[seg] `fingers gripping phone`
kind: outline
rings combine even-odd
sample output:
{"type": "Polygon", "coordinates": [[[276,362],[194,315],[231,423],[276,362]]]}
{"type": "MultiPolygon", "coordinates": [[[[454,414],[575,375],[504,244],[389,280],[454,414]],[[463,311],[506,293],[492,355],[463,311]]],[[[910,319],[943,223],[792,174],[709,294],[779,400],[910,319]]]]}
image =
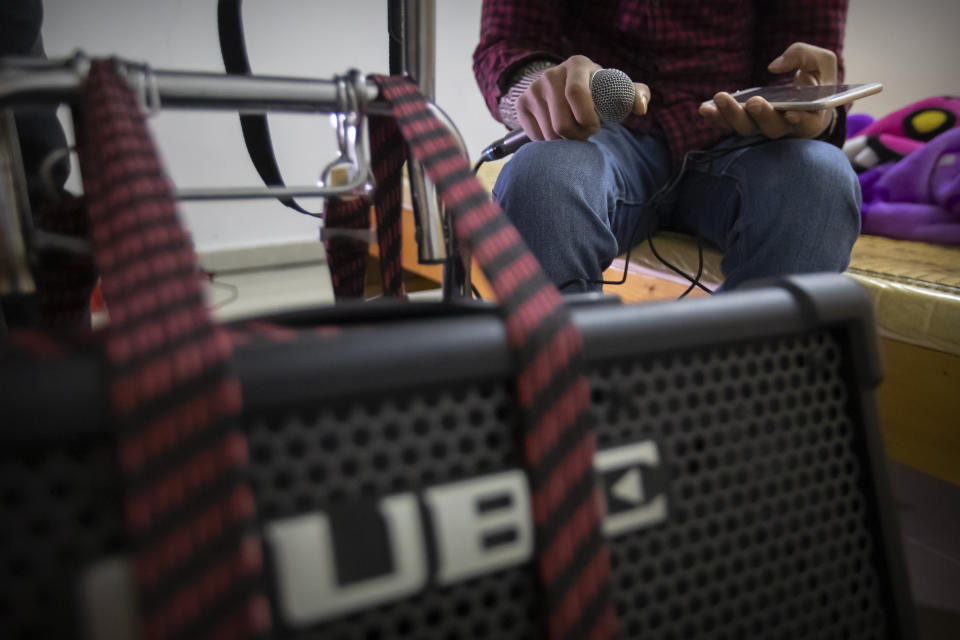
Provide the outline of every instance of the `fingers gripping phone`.
{"type": "MultiPolygon", "coordinates": [[[[752,97],[759,96],[767,100],[774,109],[784,111],[790,110],[811,111],[830,109],[879,92],[883,89],[882,83],[864,83],[862,84],[853,84],[806,86],[797,87],[784,85],[752,88],[743,90],[730,94],[737,102],[742,104],[752,97]]],[[[703,104],[714,105],[712,99],[703,104]]]]}

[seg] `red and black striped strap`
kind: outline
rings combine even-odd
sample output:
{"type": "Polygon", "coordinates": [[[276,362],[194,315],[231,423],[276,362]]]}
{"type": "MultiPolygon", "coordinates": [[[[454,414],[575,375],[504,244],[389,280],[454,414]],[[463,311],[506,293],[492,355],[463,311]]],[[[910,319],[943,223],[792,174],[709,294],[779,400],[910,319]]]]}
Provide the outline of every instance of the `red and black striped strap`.
{"type": "Polygon", "coordinates": [[[110,399],[119,434],[119,458],[126,485],[126,520],[132,540],[144,638],[246,638],[262,634],[269,627],[269,608],[261,586],[261,545],[254,532],[254,499],[242,471],[247,462],[247,441],[236,421],[241,409],[240,384],[228,367],[232,349],[228,336],[214,325],[207,311],[192,244],[178,217],[170,186],[134,96],[111,62],[94,60],[90,68],[78,132],[81,165],[95,262],[100,272],[111,323],[104,342],[110,370],[110,399]]]}
{"type": "MultiPolygon", "coordinates": [[[[89,256],[60,251],[58,252],[39,252],[35,270],[36,292],[38,311],[38,324],[46,327],[75,330],[89,325],[88,309],[96,278],[96,274],[89,256]]],[[[65,193],[62,199],[55,201],[42,201],[32,212],[35,229],[80,241],[88,239],[87,218],[83,199],[65,193]]]]}
{"type": "Polygon", "coordinates": [[[357,197],[353,199],[331,198],[327,203],[322,232],[335,300],[363,297],[368,248],[368,242],[364,239],[356,237],[341,231],[367,231],[369,227],[369,200],[357,197]]]}
{"type": "Polygon", "coordinates": [[[609,581],[609,555],[600,527],[600,507],[593,468],[595,440],[587,411],[590,399],[588,384],[582,373],[582,339],[556,287],[549,281],[509,220],[476,179],[449,130],[429,111],[426,101],[409,78],[395,77],[374,77],[391,108],[413,158],[423,164],[451,218],[458,241],[469,248],[492,287],[504,313],[508,339],[517,361],[517,397],[523,414],[525,462],[531,483],[539,572],[545,598],[550,639],[612,638],[616,633],[616,618],[609,581]]]}
{"type": "MultiPolygon", "coordinates": [[[[374,197],[380,258],[379,262],[384,295],[398,297],[405,296],[401,258],[402,166],[405,159],[404,142],[392,118],[375,117],[370,119],[370,139],[374,177],[377,188],[374,197]]],[[[334,198],[329,201],[324,220],[324,239],[335,298],[357,298],[363,295],[365,270],[368,252],[368,242],[340,231],[369,230],[369,201],[365,198],[356,197],[348,199],[334,198]]]]}

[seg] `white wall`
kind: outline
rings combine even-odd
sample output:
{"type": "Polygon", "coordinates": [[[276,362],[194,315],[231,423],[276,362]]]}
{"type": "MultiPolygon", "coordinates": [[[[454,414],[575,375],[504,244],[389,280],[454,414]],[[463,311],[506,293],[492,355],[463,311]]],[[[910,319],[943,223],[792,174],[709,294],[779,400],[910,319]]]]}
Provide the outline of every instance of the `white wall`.
{"type": "Polygon", "coordinates": [[[960,0],[851,0],[845,43],[847,73],[845,78],[851,82],[883,82],[885,90],[854,105],[852,112],[882,116],[915,101],[935,95],[960,95],[960,0]]]}
{"type": "MultiPolygon", "coordinates": [[[[217,36],[215,0],[46,0],[43,33],[48,56],[68,55],[79,47],[91,55],[114,55],[147,62],[155,68],[223,71],[217,36]]],[[[255,73],[329,78],[354,66],[365,73],[388,72],[386,0],[353,0],[349,2],[306,0],[247,0],[243,3],[248,55],[255,73]]],[[[172,178],[180,188],[261,184],[245,150],[235,112],[163,111],[152,120],[152,127],[172,178]]],[[[437,101],[458,124],[474,157],[487,142],[502,134],[502,126],[490,118],[472,76],[471,55],[479,34],[480,1],[439,1],[437,9],[437,101]]],[[[317,221],[296,213],[271,200],[187,203],[181,206],[199,248],[204,249],[317,237],[317,221]]],[[[281,171],[288,184],[311,184],[335,153],[335,139],[327,116],[278,114],[270,116],[271,132],[281,171]]]]}
{"type": "MultiPolygon", "coordinates": [[[[881,115],[919,98],[942,93],[960,94],[960,47],[956,33],[960,20],[960,0],[852,0],[847,35],[847,78],[851,81],[882,81],[886,91],[855,106],[854,110],[881,115]]],[[[210,0],[45,0],[46,15],[43,33],[49,56],[66,55],[79,47],[91,54],[114,54],[151,63],[154,67],[222,71],[216,31],[216,1],[210,0]]],[[[328,77],[354,66],[365,72],[387,72],[386,0],[245,0],[244,7],[249,55],[255,73],[328,77]]],[[[153,126],[173,180],[181,187],[260,184],[246,154],[235,113],[166,112],[155,117],[153,126]]],[[[472,156],[504,131],[487,112],[472,75],[471,55],[479,34],[480,0],[437,0],[437,103],[450,114],[464,135],[472,156]]],[[[186,204],[182,207],[200,249],[316,237],[317,221],[297,214],[271,200],[186,204]]],[[[280,115],[271,117],[272,132],[281,169],[289,184],[310,184],[333,155],[334,139],[327,117],[280,115]]]]}

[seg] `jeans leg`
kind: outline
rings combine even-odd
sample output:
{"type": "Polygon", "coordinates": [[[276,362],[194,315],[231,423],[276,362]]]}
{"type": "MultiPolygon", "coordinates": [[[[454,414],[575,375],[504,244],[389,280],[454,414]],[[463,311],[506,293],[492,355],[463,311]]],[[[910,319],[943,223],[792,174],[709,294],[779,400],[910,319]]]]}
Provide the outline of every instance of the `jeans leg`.
{"type": "Polygon", "coordinates": [[[698,163],[681,182],[670,222],[673,226],[689,233],[697,233],[724,251],[722,266],[725,277],[724,289],[735,288],[746,280],[782,275],[818,272],[841,272],[847,267],[852,247],[859,234],[861,196],[859,182],[841,149],[821,141],[784,139],[733,150],[707,162],[698,163]]]}
{"type": "Polygon", "coordinates": [[[644,204],[649,196],[669,178],[670,164],[666,145],[659,136],[646,136],[639,139],[622,127],[615,125],[603,128],[586,142],[562,140],[532,142],[522,147],[501,170],[493,194],[554,283],[558,285],[577,280],[563,291],[600,291],[600,278],[603,271],[620,252],[625,250],[638,225],[643,229],[654,222],[645,215],[644,204]]]}

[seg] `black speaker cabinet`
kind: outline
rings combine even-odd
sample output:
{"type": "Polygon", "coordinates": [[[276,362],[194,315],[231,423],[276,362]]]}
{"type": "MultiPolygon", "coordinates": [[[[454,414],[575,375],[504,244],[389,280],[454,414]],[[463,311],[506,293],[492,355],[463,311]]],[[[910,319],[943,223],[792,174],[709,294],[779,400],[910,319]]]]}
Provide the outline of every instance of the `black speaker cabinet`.
{"type": "MultiPolygon", "coordinates": [[[[658,639],[905,639],[916,638],[875,413],[874,390],[880,379],[870,302],[861,288],[843,276],[807,276],[706,299],[646,305],[589,304],[573,309],[584,338],[599,449],[594,462],[608,508],[602,527],[610,543],[614,592],[622,638],[658,639]]],[[[280,317],[281,328],[238,325],[235,365],[243,384],[246,428],[276,637],[356,639],[541,638],[527,484],[521,465],[510,355],[500,320],[488,306],[375,305],[280,317]]],[[[135,617],[113,442],[104,426],[102,369],[93,355],[80,349],[70,361],[2,360],[0,395],[0,638],[125,637],[135,617]]]]}

